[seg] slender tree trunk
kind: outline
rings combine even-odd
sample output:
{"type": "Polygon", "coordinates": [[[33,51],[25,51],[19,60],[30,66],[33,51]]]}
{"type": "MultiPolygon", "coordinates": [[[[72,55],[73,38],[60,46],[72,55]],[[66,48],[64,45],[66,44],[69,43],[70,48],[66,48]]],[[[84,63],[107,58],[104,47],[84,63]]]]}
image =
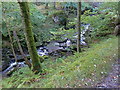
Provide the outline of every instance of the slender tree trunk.
{"type": "Polygon", "coordinates": [[[80,42],[81,40],[81,22],[80,24],[81,20],[80,22],[81,14],[81,2],[78,2],[77,17],[77,28],[78,32],[77,45],[77,52],[81,52],[80,42]]]}
{"type": "Polygon", "coordinates": [[[118,3],[118,8],[117,8],[119,16],[120,16],[120,0],[118,3]]]}
{"type": "Polygon", "coordinates": [[[10,40],[11,48],[16,62],[17,64],[17,59],[13,45],[13,43],[10,31],[9,30],[8,28],[8,33],[10,40]]]}
{"type": "Polygon", "coordinates": [[[46,3],[45,9],[48,9],[48,3],[46,3]]]}
{"type": "Polygon", "coordinates": [[[32,27],[30,19],[30,15],[29,11],[30,13],[29,9],[28,2],[18,2],[20,6],[21,10],[21,12],[24,18],[25,28],[25,35],[27,43],[28,50],[31,58],[32,60],[32,70],[34,73],[38,73],[42,71],[40,63],[39,57],[37,53],[37,49],[36,48],[34,39],[32,31],[32,27]]]}
{"type": "Polygon", "coordinates": [[[14,35],[15,39],[16,37],[17,42],[20,52],[24,59],[26,63],[29,67],[30,68],[31,68],[31,64],[25,55],[22,48],[18,37],[16,31],[13,31],[14,35]]]}

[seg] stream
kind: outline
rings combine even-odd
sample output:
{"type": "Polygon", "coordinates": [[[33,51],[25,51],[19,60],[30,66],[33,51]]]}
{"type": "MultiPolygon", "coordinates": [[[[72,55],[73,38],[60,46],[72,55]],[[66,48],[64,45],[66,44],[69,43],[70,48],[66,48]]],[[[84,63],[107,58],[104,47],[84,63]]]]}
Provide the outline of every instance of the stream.
{"type": "MultiPolygon", "coordinates": [[[[50,54],[55,55],[60,55],[58,53],[60,52],[56,53],[56,51],[62,50],[63,51],[67,51],[72,45],[76,45],[76,44],[73,40],[66,38],[68,39],[66,39],[63,41],[55,41],[47,42],[49,43],[45,46],[41,46],[37,48],[37,51],[40,56],[48,55],[52,55],[50,54]]],[[[18,60],[18,63],[16,63],[14,59],[11,59],[6,69],[2,69],[0,73],[1,74],[2,73],[3,77],[5,76],[9,76],[12,74],[9,72],[14,71],[15,67],[19,67],[19,68],[28,66],[26,65],[24,59],[22,59],[18,60]]],[[[85,38],[85,34],[87,31],[91,31],[89,30],[90,24],[84,24],[86,25],[82,25],[84,26],[84,30],[82,30],[81,35],[81,45],[85,46],[88,44],[85,42],[86,36],[85,38]]],[[[77,40],[77,32],[75,36],[73,36],[74,40],[77,40]]],[[[20,58],[23,56],[16,56],[20,58]]],[[[2,67],[4,66],[0,66],[0,70],[2,67]]]]}

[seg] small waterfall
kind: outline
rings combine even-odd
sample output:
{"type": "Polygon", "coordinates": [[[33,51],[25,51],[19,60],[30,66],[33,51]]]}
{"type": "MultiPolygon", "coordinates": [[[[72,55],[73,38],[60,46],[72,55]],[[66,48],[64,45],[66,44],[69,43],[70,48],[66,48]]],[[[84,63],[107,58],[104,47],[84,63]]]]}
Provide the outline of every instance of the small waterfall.
{"type": "Polygon", "coordinates": [[[3,74],[7,74],[12,71],[17,67],[20,67],[18,68],[22,67],[26,67],[28,65],[25,64],[25,60],[24,62],[20,62],[16,63],[16,62],[10,64],[10,65],[7,69],[2,72],[3,74]]]}
{"type": "Polygon", "coordinates": [[[17,63],[15,62],[13,63],[11,63],[9,67],[5,70],[2,72],[5,73],[9,72],[12,68],[17,66],[17,63]]]}
{"type": "MultiPolygon", "coordinates": [[[[81,42],[80,40],[81,45],[87,45],[86,41],[85,43],[86,38],[85,35],[88,30],[89,30],[90,24],[85,24],[87,25],[80,25],[85,27],[84,28],[81,33],[81,42]]],[[[76,35],[72,37],[76,38],[79,37],[77,36],[79,35],[76,35]]]]}
{"type": "Polygon", "coordinates": [[[87,45],[86,41],[85,43],[86,38],[85,35],[88,30],[89,30],[90,24],[83,25],[84,27],[84,29],[81,33],[81,45],[87,45]]]}

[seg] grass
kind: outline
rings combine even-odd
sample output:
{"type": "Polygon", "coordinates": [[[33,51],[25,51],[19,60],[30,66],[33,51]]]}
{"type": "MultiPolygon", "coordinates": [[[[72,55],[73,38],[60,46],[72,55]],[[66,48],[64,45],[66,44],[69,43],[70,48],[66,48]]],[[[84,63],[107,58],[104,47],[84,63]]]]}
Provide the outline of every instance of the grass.
{"type": "Polygon", "coordinates": [[[91,45],[91,48],[88,48],[88,49],[81,53],[76,53],[73,55],[66,58],[59,58],[54,60],[50,58],[42,63],[42,65],[44,72],[43,71],[42,75],[35,75],[27,68],[29,67],[19,69],[18,71],[14,72],[14,73],[11,77],[7,78],[4,78],[2,82],[2,87],[5,88],[59,88],[78,87],[76,88],[85,87],[91,87],[93,86],[107,75],[110,71],[112,67],[112,65],[118,57],[117,55],[118,53],[118,38],[116,37],[110,37],[110,38],[102,40],[102,41],[95,43],[91,45]]]}

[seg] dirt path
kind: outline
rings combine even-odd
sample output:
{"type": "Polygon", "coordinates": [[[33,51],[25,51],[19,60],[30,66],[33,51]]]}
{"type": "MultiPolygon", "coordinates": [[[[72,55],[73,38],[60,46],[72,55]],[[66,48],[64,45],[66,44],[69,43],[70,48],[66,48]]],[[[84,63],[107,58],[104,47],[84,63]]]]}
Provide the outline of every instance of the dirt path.
{"type": "Polygon", "coordinates": [[[120,83],[118,78],[120,77],[120,69],[119,71],[120,65],[120,58],[116,63],[111,66],[113,67],[111,72],[110,72],[106,78],[104,78],[104,80],[96,85],[98,89],[99,88],[120,88],[120,83]]]}

